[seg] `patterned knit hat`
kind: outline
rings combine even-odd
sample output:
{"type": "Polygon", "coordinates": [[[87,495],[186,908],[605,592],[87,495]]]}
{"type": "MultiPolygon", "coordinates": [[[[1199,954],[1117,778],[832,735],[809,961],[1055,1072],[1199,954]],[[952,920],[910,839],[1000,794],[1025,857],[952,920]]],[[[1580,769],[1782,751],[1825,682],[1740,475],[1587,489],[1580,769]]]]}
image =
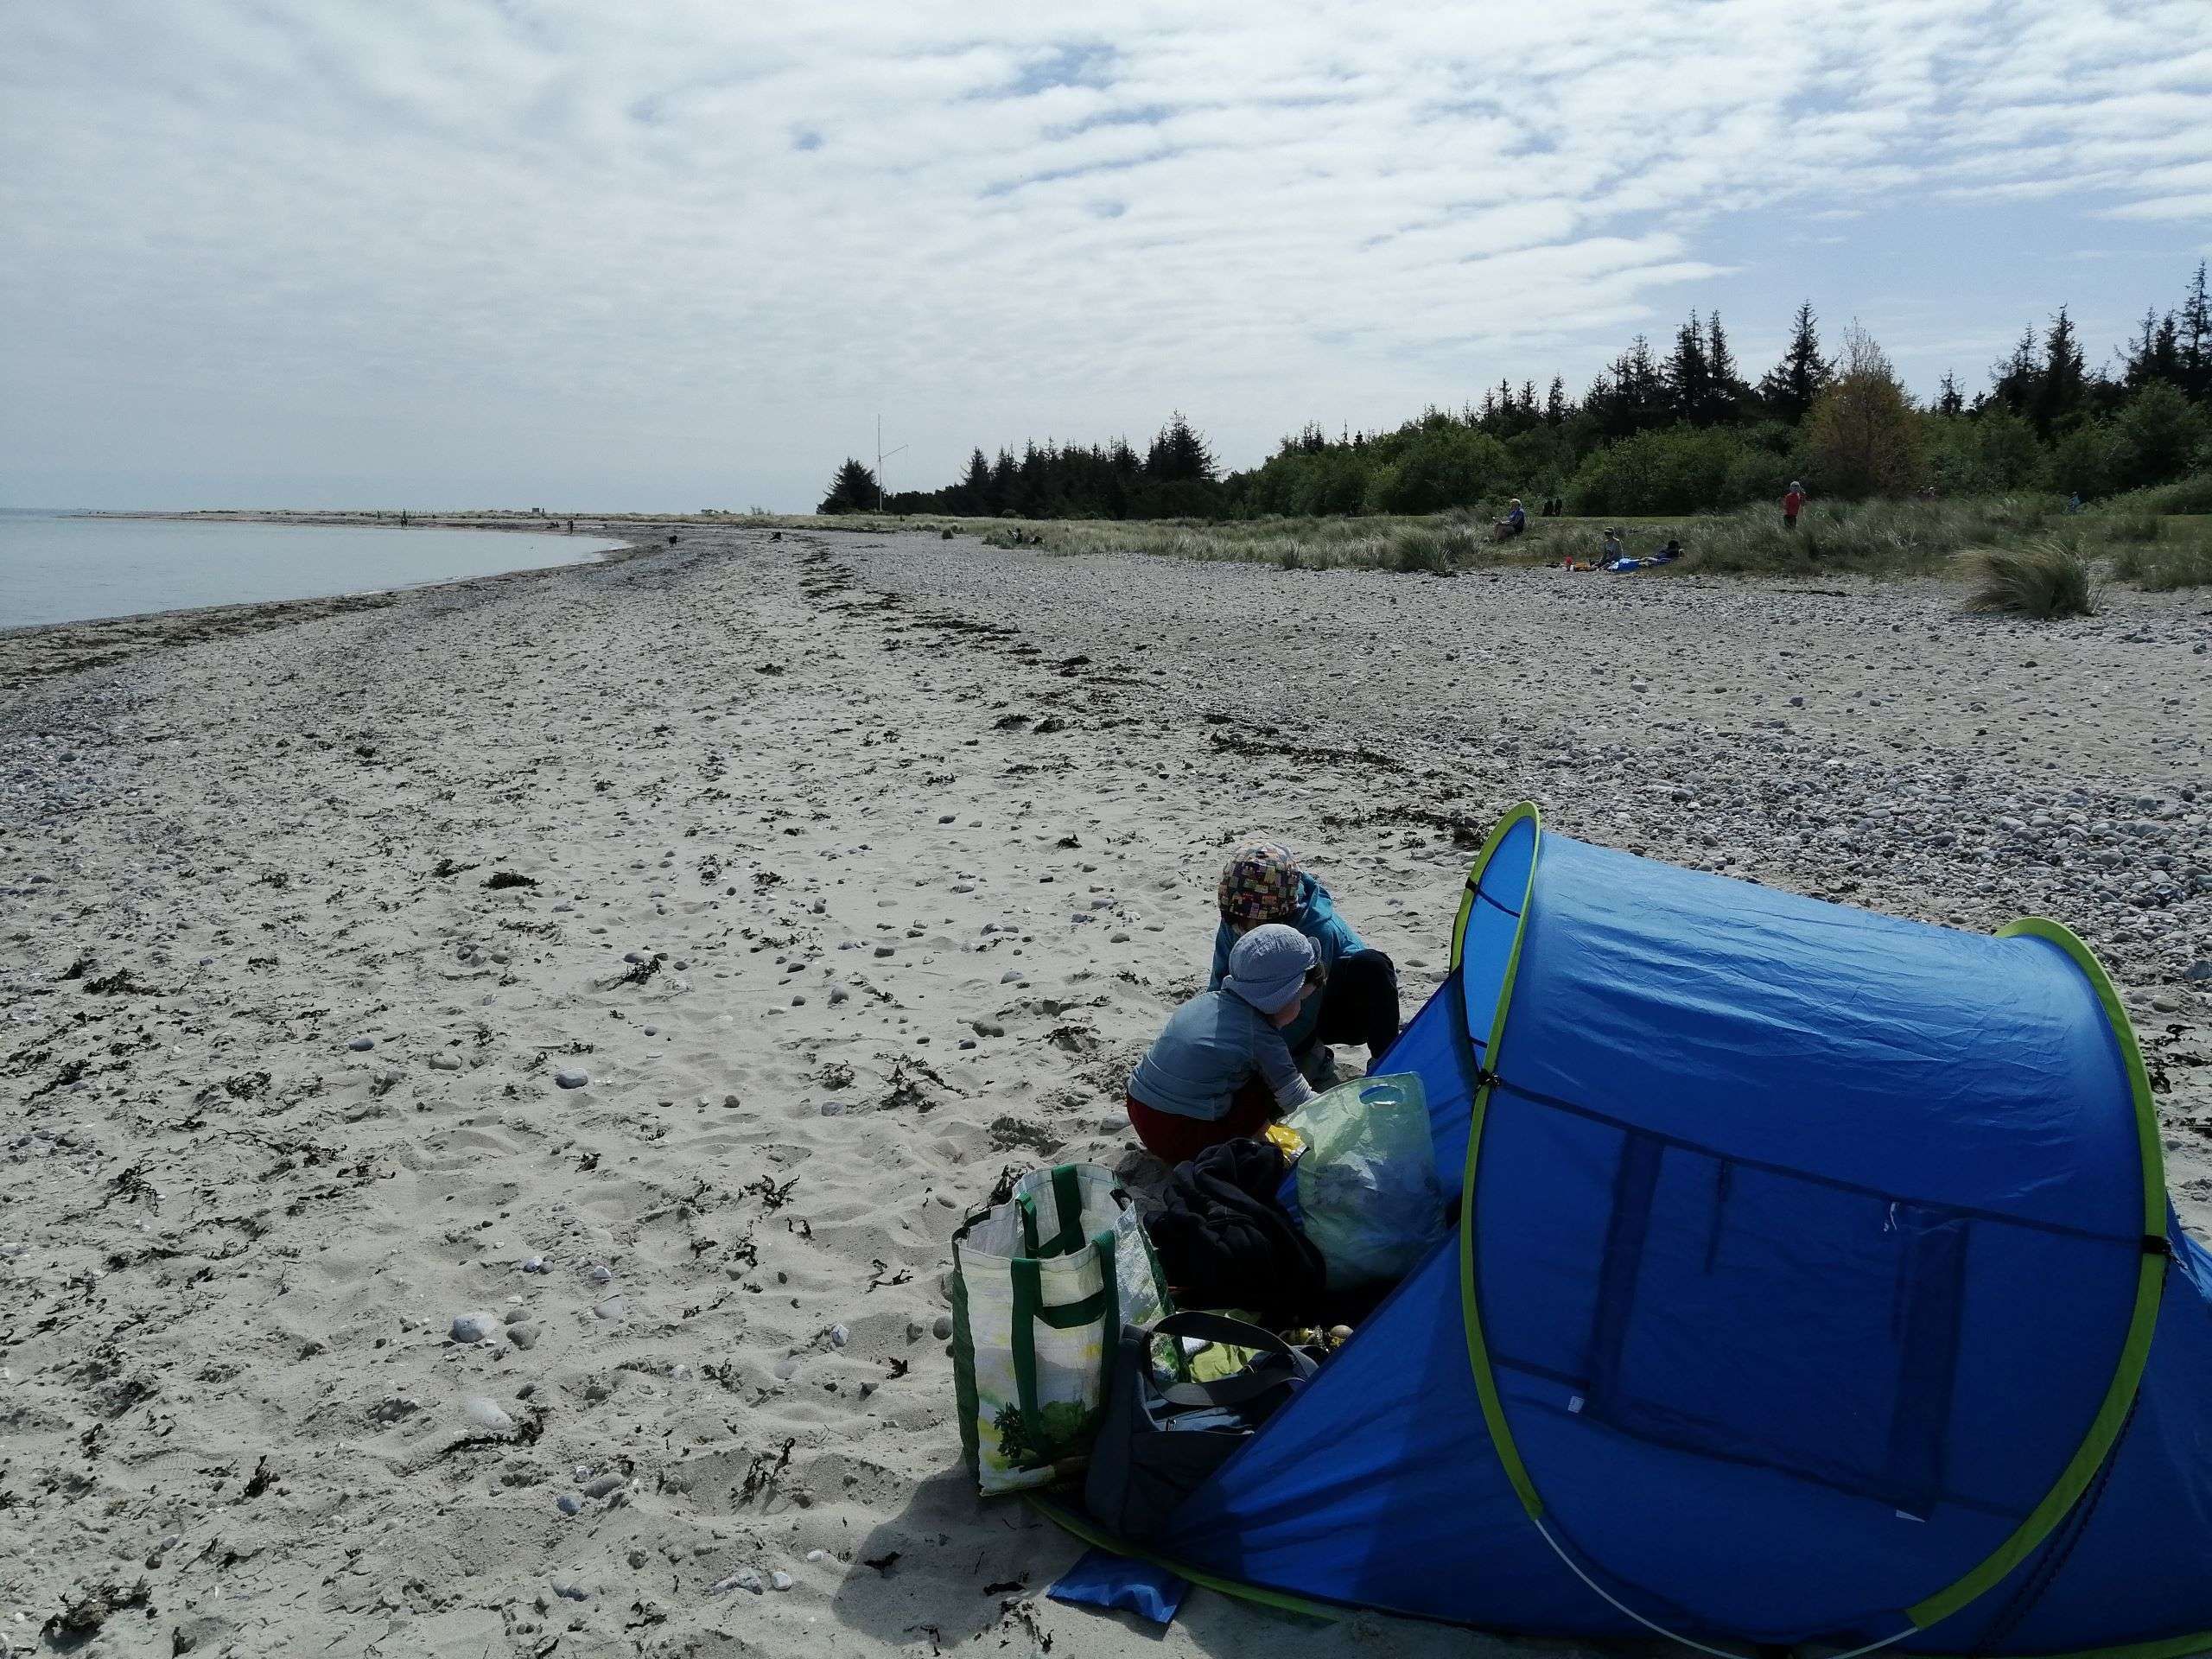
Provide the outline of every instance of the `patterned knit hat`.
{"type": "Polygon", "coordinates": [[[1281,843],[1255,840],[1238,844],[1223,868],[1217,889],[1217,902],[1223,919],[1230,925],[1248,927],[1295,918],[1301,907],[1302,872],[1294,854],[1281,843]]]}

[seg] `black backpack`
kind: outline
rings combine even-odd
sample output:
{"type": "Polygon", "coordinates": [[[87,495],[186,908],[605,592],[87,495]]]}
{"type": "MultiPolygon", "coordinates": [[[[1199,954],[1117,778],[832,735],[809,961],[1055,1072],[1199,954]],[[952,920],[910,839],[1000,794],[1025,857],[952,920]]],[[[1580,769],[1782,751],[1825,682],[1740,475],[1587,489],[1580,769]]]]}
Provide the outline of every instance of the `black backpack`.
{"type": "Polygon", "coordinates": [[[1315,1358],[1268,1331],[1224,1315],[1194,1311],[1172,1313],[1147,1325],[1126,1325],[1084,1486],[1084,1505],[1101,1526],[1126,1541],[1144,1541],[1159,1535],[1180,1504],[1317,1370],[1315,1358]],[[1185,1336],[1260,1351],[1242,1371],[1216,1381],[1162,1382],[1154,1376],[1154,1339],[1185,1336]]]}

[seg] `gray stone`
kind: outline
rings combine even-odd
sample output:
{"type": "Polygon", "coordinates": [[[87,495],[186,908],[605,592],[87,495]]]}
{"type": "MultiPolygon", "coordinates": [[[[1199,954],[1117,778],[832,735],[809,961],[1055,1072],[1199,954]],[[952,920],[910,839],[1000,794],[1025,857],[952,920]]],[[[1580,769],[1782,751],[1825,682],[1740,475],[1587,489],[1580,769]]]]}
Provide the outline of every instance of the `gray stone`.
{"type": "Polygon", "coordinates": [[[556,1500],[556,1509],[563,1515],[572,1516],[582,1513],[584,1507],[582,1501],[574,1494],[562,1494],[556,1500]]]}
{"type": "Polygon", "coordinates": [[[374,1047],[374,1039],[366,1036],[358,1036],[349,1041],[347,1047],[353,1052],[368,1052],[374,1047]]]}
{"type": "Polygon", "coordinates": [[[939,1340],[948,1339],[953,1335],[953,1321],[950,1314],[939,1314],[933,1322],[932,1328],[933,1335],[939,1340]]]}
{"type": "Polygon", "coordinates": [[[462,1062],[459,1056],[448,1052],[441,1052],[431,1057],[429,1063],[433,1069],[443,1071],[454,1071],[461,1069],[462,1062]]]}
{"type": "Polygon", "coordinates": [[[597,1476],[583,1486],[583,1492],[586,1497],[594,1498],[604,1498],[619,1491],[626,1484],[626,1476],[610,1472],[597,1476]]]}
{"type": "Polygon", "coordinates": [[[453,1341],[463,1344],[475,1344],[489,1340],[501,1331],[501,1323],[488,1313],[467,1313],[455,1316],[451,1324],[449,1333],[453,1341]]]}
{"type": "Polygon", "coordinates": [[[626,1319],[629,1311],[626,1299],[620,1294],[607,1298],[594,1306],[593,1311],[595,1316],[603,1321],[618,1322],[626,1319]]]}
{"type": "Polygon", "coordinates": [[[556,1070],[555,1079],[557,1086],[565,1090],[581,1089],[588,1085],[589,1080],[588,1074],[582,1068],[572,1067],[565,1067],[556,1070]]]}
{"type": "Polygon", "coordinates": [[[534,1349],[539,1340],[541,1333],[538,1327],[532,1323],[523,1322],[507,1327],[507,1339],[515,1348],[525,1351],[534,1349]]]}
{"type": "Polygon", "coordinates": [[[470,1422],[488,1431],[500,1433],[511,1431],[515,1426],[512,1416],[495,1402],[486,1396],[471,1395],[464,1398],[462,1404],[463,1414],[470,1422]]]}

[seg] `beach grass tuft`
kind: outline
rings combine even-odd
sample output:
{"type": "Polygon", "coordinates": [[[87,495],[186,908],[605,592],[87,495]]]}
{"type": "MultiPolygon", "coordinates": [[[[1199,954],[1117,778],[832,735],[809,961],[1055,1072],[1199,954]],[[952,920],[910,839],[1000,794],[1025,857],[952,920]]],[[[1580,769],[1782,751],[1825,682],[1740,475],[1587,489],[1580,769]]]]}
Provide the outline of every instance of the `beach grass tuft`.
{"type": "Polygon", "coordinates": [[[2072,541],[2049,536],[2018,547],[1968,549],[1956,556],[1961,569],[1974,585],[1969,601],[1975,608],[2004,611],[2041,620],[2095,614],[2099,602],[2099,585],[2091,564],[2072,541]]]}

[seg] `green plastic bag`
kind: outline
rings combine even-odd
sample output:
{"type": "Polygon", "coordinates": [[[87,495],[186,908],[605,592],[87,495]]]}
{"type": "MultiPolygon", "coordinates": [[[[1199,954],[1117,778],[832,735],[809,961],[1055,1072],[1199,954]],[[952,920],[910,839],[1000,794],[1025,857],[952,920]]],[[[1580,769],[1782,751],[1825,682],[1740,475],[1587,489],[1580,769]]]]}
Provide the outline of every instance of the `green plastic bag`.
{"type": "Polygon", "coordinates": [[[1424,1090],[1417,1074],[1370,1076],[1342,1084],[1288,1115],[1284,1122],[1307,1142],[1293,1169],[1297,1219],[1325,1259],[1332,1291],[1402,1280],[1446,1231],[1443,1189],[1439,1179],[1424,1090]]]}

